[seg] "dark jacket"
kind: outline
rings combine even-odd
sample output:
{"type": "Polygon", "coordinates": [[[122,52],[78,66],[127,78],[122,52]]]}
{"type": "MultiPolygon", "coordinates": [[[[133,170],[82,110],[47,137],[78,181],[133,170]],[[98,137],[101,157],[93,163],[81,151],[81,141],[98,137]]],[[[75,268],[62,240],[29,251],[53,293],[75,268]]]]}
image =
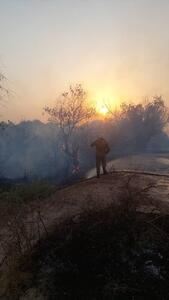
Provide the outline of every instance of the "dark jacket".
{"type": "Polygon", "coordinates": [[[95,147],[96,149],[96,156],[105,156],[110,150],[109,146],[107,142],[104,138],[99,138],[91,144],[91,147],[95,147]]]}

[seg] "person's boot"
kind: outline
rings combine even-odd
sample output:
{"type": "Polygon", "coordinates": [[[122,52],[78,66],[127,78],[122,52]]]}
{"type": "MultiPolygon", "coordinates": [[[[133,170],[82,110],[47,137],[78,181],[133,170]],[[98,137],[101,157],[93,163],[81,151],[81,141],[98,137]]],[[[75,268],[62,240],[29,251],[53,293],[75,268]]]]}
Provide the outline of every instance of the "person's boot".
{"type": "Polygon", "coordinates": [[[105,169],[103,172],[104,175],[108,174],[107,170],[105,169]]]}

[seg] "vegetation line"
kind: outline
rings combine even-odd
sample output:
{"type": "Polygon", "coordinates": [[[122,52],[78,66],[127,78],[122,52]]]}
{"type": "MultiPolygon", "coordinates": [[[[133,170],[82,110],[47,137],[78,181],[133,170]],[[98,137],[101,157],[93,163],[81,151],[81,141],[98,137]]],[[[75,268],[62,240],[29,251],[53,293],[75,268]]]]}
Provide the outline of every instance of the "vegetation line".
{"type": "Polygon", "coordinates": [[[169,174],[165,174],[153,172],[142,171],[132,170],[116,170],[112,172],[109,174],[118,173],[133,173],[143,175],[149,175],[163,177],[167,177],[168,179],[169,175],[169,174]]]}

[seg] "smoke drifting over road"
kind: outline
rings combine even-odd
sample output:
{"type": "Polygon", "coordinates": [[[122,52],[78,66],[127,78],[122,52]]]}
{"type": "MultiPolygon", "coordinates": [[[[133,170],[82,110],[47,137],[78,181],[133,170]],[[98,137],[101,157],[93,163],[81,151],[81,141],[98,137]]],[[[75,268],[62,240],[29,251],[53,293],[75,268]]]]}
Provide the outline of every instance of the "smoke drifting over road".
{"type": "Polygon", "coordinates": [[[169,138],[165,130],[168,123],[168,112],[161,98],[154,98],[153,101],[145,105],[140,104],[136,105],[128,105],[124,104],[119,112],[110,116],[106,121],[96,120],[81,125],[73,134],[70,141],[70,148],[76,146],[78,150],[77,157],[80,168],[77,173],[74,167],[74,156],[70,159],[64,149],[64,144],[63,137],[57,124],[51,123],[45,124],[37,120],[33,121],[27,121],[16,124],[10,123],[1,128],[0,135],[0,174],[1,178],[21,179],[22,178],[35,180],[40,179],[54,179],[58,182],[64,182],[68,179],[84,175],[90,169],[95,165],[94,154],[90,146],[91,142],[99,136],[103,136],[108,140],[111,150],[109,159],[126,155],[138,153],[168,151],[169,149],[169,138]]]}

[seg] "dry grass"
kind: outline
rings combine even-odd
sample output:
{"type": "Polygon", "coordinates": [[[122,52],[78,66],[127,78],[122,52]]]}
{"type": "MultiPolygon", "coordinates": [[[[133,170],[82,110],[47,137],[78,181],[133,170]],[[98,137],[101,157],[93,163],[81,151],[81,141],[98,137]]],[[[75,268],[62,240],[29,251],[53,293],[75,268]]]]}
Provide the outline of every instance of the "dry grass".
{"type": "Polygon", "coordinates": [[[11,238],[3,244],[5,256],[3,267],[5,271],[1,276],[1,294],[8,299],[18,299],[30,290],[40,291],[46,299],[122,299],[128,299],[154,296],[154,299],[165,299],[169,292],[167,287],[168,277],[165,273],[168,269],[169,231],[169,221],[167,216],[162,216],[151,211],[147,214],[139,212],[140,204],[151,205],[153,200],[150,196],[149,190],[154,187],[151,183],[143,188],[133,188],[133,176],[129,176],[126,180],[117,201],[107,207],[99,207],[89,199],[83,211],[76,216],[70,217],[65,220],[49,234],[44,223],[41,211],[33,209],[31,222],[22,218],[19,212],[8,225],[11,238]],[[150,259],[155,269],[161,269],[154,280],[146,270],[151,267],[146,265],[150,259]],[[164,257],[157,264],[158,254],[164,257]],[[159,296],[163,290],[163,298],[159,296]],[[151,258],[146,253],[152,253],[151,258]],[[35,244],[37,237],[39,242],[35,244]]]}

